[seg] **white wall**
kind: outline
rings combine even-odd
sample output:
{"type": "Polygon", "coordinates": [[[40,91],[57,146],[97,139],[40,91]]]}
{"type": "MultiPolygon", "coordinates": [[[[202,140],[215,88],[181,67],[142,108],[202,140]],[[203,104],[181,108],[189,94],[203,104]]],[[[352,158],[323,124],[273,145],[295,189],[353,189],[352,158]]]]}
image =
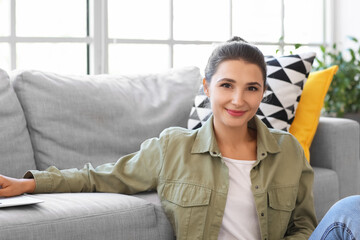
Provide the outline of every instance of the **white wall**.
{"type": "Polygon", "coordinates": [[[352,45],[350,40],[347,39],[347,36],[355,36],[360,42],[360,0],[334,0],[334,21],[333,19],[334,27],[334,40],[340,48],[344,49],[352,45]]]}

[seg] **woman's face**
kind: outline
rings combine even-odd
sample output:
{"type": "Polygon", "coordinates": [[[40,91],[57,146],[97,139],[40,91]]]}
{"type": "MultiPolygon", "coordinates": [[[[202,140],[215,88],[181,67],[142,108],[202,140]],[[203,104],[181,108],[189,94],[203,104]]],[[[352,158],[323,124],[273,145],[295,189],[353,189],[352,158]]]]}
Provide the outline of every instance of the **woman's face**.
{"type": "Polygon", "coordinates": [[[214,117],[214,123],[215,127],[232,127],[230,128],[246,127],[249,120],[255,115],[263,97],[264,89],[264,83],[262,73],[259,67],[255,64],[246,62],[242,60],[226,60],[219,64],[217,70],[213,76],[210,83],[207,83],[204,78],[204,88],[205,92],[210,99],[212,109],[214,117]]]}

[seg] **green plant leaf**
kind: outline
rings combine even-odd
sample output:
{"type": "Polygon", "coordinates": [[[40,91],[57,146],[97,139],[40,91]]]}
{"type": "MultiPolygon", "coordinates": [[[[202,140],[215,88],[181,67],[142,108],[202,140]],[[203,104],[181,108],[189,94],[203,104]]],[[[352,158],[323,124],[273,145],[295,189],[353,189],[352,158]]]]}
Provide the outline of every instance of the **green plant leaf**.
{"type": "Polygon", "coordinates": [[[297,49],[301,47],[303,45],[301,44],[295,44],[295,49],[297,49]]]}
{"type": "Polygon", "coordinates": [[[358,41],[358,39],[352,36],[347,36],[349,39],[357,43],[358,41]]]}
{"type": "MultiPolygon", "coordinates": [[[[321,52],[325,54],[326,49],[325,46],[322,45],[320,46],[321,52]]],[[[359,51],[360,51],[360,50],[359,49],[359,51]]]]}
{"type": "Polygon", "coordinates": [[[315,58],[318,65],[315,69],[319,70],[327,68],[333,65],[338,65],[339,69],[333,78],[324,101],[324,111],[329,114],[334,114],[339,117],[343,116],[346,112],[360,112],[360,45],[358,40],[354,37],[349,37],[349,39],[355,43],[355,47],[351,47],[343,50],[338,49],[335,42],[330,49],[320,45],[320,49],[323,54],[320,58],[315,58]]]}
{"type": "Polygon", "coordinates": [[[351,62],[354,63],[356,59],[355,52],[353,49],[350,48],[346,49],[350,52],[351,58],[351,62]]]}

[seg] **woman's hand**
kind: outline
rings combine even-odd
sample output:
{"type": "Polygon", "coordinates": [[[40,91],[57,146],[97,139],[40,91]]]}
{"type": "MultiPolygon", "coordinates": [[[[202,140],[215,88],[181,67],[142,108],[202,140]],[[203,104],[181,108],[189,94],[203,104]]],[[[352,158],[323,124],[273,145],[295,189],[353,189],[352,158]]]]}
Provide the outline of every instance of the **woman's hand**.
{"type": "Polygon", "coordinates": [[[20,195],[24,193],[30,193],[34,192],[36,184],[34,179],[17,179],[8,177],[1,175],[0,176],[0,197],[8,197],[20,195]]]}

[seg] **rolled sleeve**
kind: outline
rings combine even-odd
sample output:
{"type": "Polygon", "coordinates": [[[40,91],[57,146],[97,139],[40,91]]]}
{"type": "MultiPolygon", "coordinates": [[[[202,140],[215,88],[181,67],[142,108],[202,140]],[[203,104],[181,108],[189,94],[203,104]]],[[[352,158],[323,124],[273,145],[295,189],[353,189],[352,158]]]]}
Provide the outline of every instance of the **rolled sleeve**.
{"type": "Polygon", "coordinates": [[[124,156],[114,163],[109,163],[101,165],[95,168],[89,163],[85,165],[82,169],[70,169],[60,170],[53,166],[43,171],[32,170],[27,172],[23,178],[34,178],[36,183],[35,193],[62,192],[109,192],[131,194],[144,191],[152,190],[156,189],[158,178],[164,158],[166,150],[166,145],[169,137],[166,131],[161,134],[159,138],[153,138],[145,141],[138,152],[124,156]]]}
{"type": "Polygon", "coordinates": [[[35,181],[36,185],[35,189],[33,193],[45,193],[52,192],[53,186],[53,180],[51,176],[52,175],[45,171],[31,170],[29,170],[29,171],[25,173],[24,178],[31,179],[32,177],[35,181]]]}

